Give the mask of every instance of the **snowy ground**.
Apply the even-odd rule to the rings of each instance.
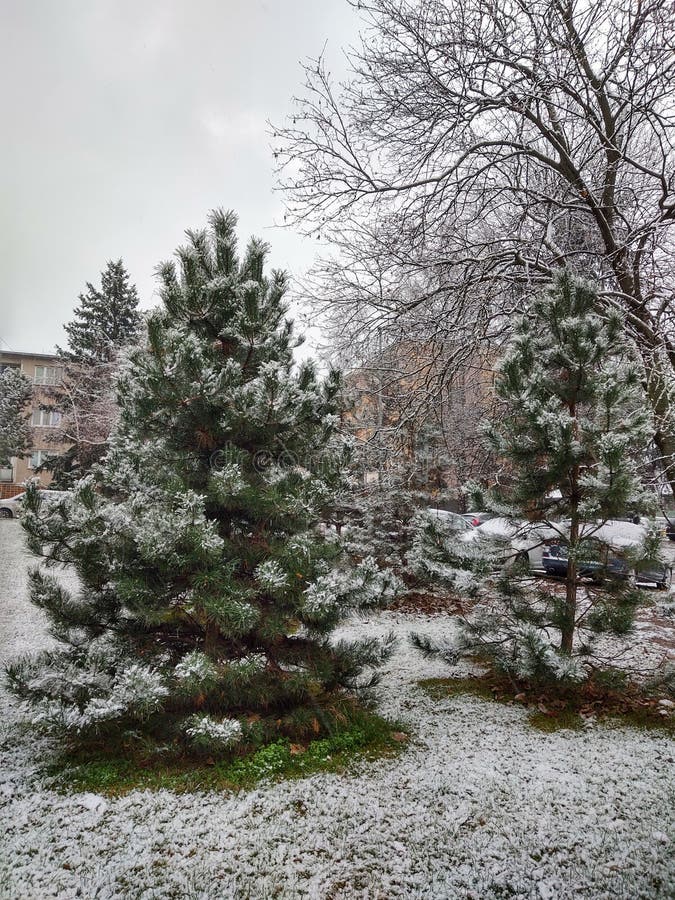
[[[597,725],[585,731],[545,735],[528,728],[523,710],[466,697],[440,701],[430,699],[415,684],[422,677],[450,674],[445,664],[425,661],[402,641],[380,689],[382,711],[407,721],[416,736],[401,758],[365,765],[351,775],[323,775],[232,795],[136,792],[112,801],[91,794],[63,796],[31,784],[31,773],[45,747],[18,734],[11,724],[11,703],[5,699],[0,749],[2,756],[0,787],[0,897],[25,900],[48,898],[213,898],[387,898],[584,898],[672,898],[675,881],[674,824],[675,742],[658,733]],[[23,597],[25,566],[17,523],[0,521],[0,654],[3,658],[41,643],[41,620]],[[439,634],[448,629],[448,619],[384,614],[353,628],[378,633],[392,628],[403,637],[411,628]]]

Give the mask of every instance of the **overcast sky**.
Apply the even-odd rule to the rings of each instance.
[[[319,55],[326,41],[330,68],[338,74],[345,69],[340,48],[356,42],[357,16],[343,0],[71,0],[0,0],[3,133],[0,149],[2,238],[0,260],[2,272],[0,334],[3,350],[48,352],[65,341],[62,325],[69,320],[86,281],[97,283],[107,259],[122,257],[139,290],[143,308],[155,305],[153,269],[179,245],[185,228],[203,226],[208,209],[221,205],[239,212],[241,243],[253,232],[272,243],[272,264],[299,273],[311,262],[315,248],[312,242],[271,225],[282,217],[281,197],[273,192],[272,159],[266,121],[280,122],[290,110],[291,95],[301,92],[301,60]]]

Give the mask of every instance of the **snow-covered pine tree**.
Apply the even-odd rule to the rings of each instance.
[[[79,306],[75,309],[73,320],[64,326],[68,340],[66,349],[56,348],[59,355],[67,362],[75,363],[80,366],[97,365],[113,362],[120,348],[132,341],[141,324],[141,317],[138,311],[138,297],[136,287],[130,283],[130,278],[122,260],[108,261],[106,268],[101,274],[101,286],[100,290],[87,281],[85,292],[79,295]]]
[[[32,394],[31,382],[21,373],[19,369],[11,366],[6,366],[0,373],[0,467],[9,465],[11,457],[23,455],[30,448],[31,434],[27,406]]]
[[[416,511],[415,496],[403,486],[393,485],[388,481],[382,485],[367,485],[348,495],[351,504],[345,516],[346,524],[344,539],[346,549],[356,559],[372,555],[380,566],[391,568],[402,574],[405,567],[405,554],[409,548],[413,533],[412,524]]]
[[[355,416],[354,390],[352,389],[344,418],[346,424],[355,434],[351,463],[352,479],[337,509],[341,524],[345,526],[345,548],[356,559],[372,555],[382,567],[392,568],[399,575],[412,576],[406,561],[415,531],[414,521],[418,512],[443,500],[444,483],[442,477],[443,437],[439,429],[427,422],[410,422],[398,432],[395,426],[377,423],[368,417],[369,407],[365,404]]]
[[[70,323],[64,325],[68,340],[66,349],[56,348],[63,362],[62,382],[51,393],[49,407],[61,412],[60,424],[50,435],[55,443],[71,445],[65,452],[52,456],[44,466],[54,474],[54,487],[69,487],[79,478],[83,477],[106,452],[108,438],[117,414],[114,385],[114,379],[120,352],[137,339],[141,322],[136,287],[131,284],[123,263],[121,259],[109,262],[101,275],[101,290],[88,283],[85,292],[79,295],[79,304]]]
[[[54,577],[36,569],[31,580],[31,600],[45,611],[61,647],[18,662],[8,670],[9,682],[34,724],[78,737],[136,731],[218,752],[235,745],[250,746],[284,735],[299,740],[324,732],[353,708],[352,692],[389,653],[389,642],[330,640],[330,633],[353,609],[384,603],[395,591],[395,580],[367,559],[353,572],[344,567],[340,546],[316,527],[339,479],[340,444],[337,436],[339,377],[333,372],[321,383],[310,362],[293,369],[292,323],[285,318],[286,276],[278,270],[264,276],[266,245],[252,238],[241,262],[237,259],[234,213],[214,211],[205,230],[188,232],[188,244],[177,251],[178,262],[159,266],[163,307],[148,318],[147,343],[132,350],[119,382],[120,420],[103,464],[77,486],[73,499],[43,508],[34,493],[24,522],[31,547],[49,563],[72,565],[81,582],[80,592],[69,593]]]
[[[600,312],[595,289],[564,271],[550,289],[535,299],[515,324],[514,335],[497,369],[495,388],[499,403],[498,418],[486,429],[489,445],[501,462],[500,487],[487,496],[477,493],[472,500],[511,518],[519,527],[524,520],[552,527],[568,559],[564,593],[551,586],[537,585],[517,566],[507,566],[498,579],[487,583],[474,615],[466,621],[456,649],[486,658],[498,669],[528,681],[581,680],[588,670],[581,664],[591,653],[593,636],[601,632],[628,633],[642,595],[629,581],[599,567],[592,582],[579,583],[579,570],[588,567],[594,537],[607,520],[653,509],[654,499],[641,485],[639,471],[653,429],[641,391],[640,373],[619,316]],[[657,555],[658,539],[655,532],[631,561],[633,565]],[[449,568],[463,569],[460,543],[448,553]],[[422,649],[435,649],[426,639],[415,638]],[[480,573],[474,556],[464,568]],[[493,559],[498,548],[487,544]]]

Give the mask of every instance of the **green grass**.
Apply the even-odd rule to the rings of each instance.
[[[554,714],[544,713],[538,710],[533,711],[528,713],[527,720],[531,727],[543,733],[553,733],[560,730],[580,730],[584,728],[584,718],[573,710],[568,709],[564,709],[555,712]]]
[[[671,716],[661,716],[655,703],[650,703],[630,691],[609,690],[603,695],[597,685],[585,686],[576,693],[542,695],[541,692],[520,692],[507,682],[489,674],[482,676],[425,679],[417,682],[424,691],[435,699],[467,695],[510,705],[521,705],[528,710],[527,721],[532,728],[544,733],[551,733],[561,730],[582,730],[585,724],[583,712],[611,724],[642,729],[656,729],[675,736],[675,718]]]
[[[295,745],[285,738],[269,744],[245,756],[215,760],[207,758],[184,758],[140,757],[117,750],[113,753],[84,751],[62,754],[39,773],[48,777],[52,787],[65,791],[89,791],[110,796],[121,795],[135,789],[166,789],[178,792],[205,791],[228,791],[252,787],[261,780],[299,779],[320,772],[344,772],[357,763],[397,755],[405,745],[407,738],[400,725],[389,722],[373,713],[362,711],[358,718],[330,736],[312,741],[305,746]]]
[[[418,682],[425,692],[437,700],[453,696],[468,694],[490,700],[494,699],[494,691],[492,686],[486,679],[477,677],[452,677],[448,678],[439,678],[425,679]]]

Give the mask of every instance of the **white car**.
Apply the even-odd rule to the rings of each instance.
[[[461,515],[468,523],[474,527],[476,527],[491,519],[495,518],[495,514],[485,511],[470,511]]]
[[[25,492],[22,492],[14,496],[0,501],[0,518],[13,518],[18,517],[21,513],[23,499],[25,496]]]
[[[0,501],[0,518],[15,518],[20,516],[23,511],[23,505],[26,495],[25,491],[10,498]],[[54,503],[71,496],[71,492],[45,489],[39,491],[43,502]]]
[[[448,524],[454,531],[463,532],[471,531],[472,527],[464,515],[450,511],[436,508],[428,508],[427,512],[442,521]]]
[[[474,535],[505,545],[505,555],[513,561],[527,557],[531,571],[537,573],[543,573],[542,555],[547,545],[551,542],[561,538],[564,534],[564,526],[552,526],[546,523],[517,522],[504,517],[495,517],[484,522],[474,528]]]

